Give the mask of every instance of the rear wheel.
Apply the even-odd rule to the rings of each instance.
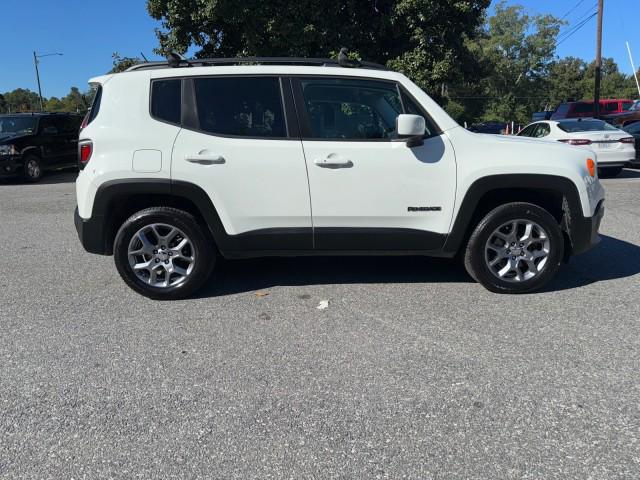
[[[43,172],[41,160],[37,156],[32,154],[28,154],[24,159],[23,178],[28,182],[34,183],[39,181],[43,177]]]
[[[545,210],[535,205],[527,203],[511,203],[496,208],[487,214],[476,227],[469,240],[465,254],[465,266],[470,275],[490,291],[498,293],[523,293],[541,289],[556,273],[564,255],[564,240],[560,229],[555,219]]]
[[[139,293],[150,298],[164,300],[184,298],[196,292],[209,277],[215,262],[215,251],[209,236],[205,234],[195,218],[187,212],[167,207],[154,207],[137,212],[122,225],[117,234],[114,244],[114,257],[117,269],[124,281],[133,289]]]
[[[612,178],[618,176],[622,171],[622,167],[603,167],[605,168],[600,168],[598,169],[598,173],[599,177],[604,178]]]

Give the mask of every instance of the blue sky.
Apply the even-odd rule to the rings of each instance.
[[[40,62],[43,96],[64,96],[72,85],[85,90],[87,78],[107,72],[111,65],[111,55],[115,50],[124,56],[139,56],[141,51],[151,60],[153,56],[152,51],[157,44],[154,29],[159,26],[146,12],[144,0],[0,0],[2,24],[3,50],[3,64],[0,77],[0,93],[20,87],[37,90],[32,54],[34,50],[41,54],[60,52],[65,55],[42,58]],[[614,57],[623,72],[632,73],[624,41],[630,40],[637,68],[640,61],[640,30],[637,25],[640,14],[640,0],[605,0],[603,55]],[[595,50],[595,18],[559,46],[557,53],[561,56],[573,55],[589,60],[593,59]],[[529,13],[550,13],[561,18],[581,0],[509,0],[507,4],[523,4]],[[597,0],[584,0],[565,18],[571,23],[565,28],[569,28],[593,7]]]

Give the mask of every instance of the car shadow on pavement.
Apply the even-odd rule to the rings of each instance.
[[[212,278],[196,296],[201,298],[219,296],[260,290],[278,286],[300,286],[342,284],[422,283],[461,282],[472,282],[461,263],[455,260],[424,257],[407,257],[403,256],[387,257],[314,257],[268,258],[228,261],[222,260],[217,266]]]
[[[619,175],[614,178],[618,179],[625,179],[640,178],[640,170],[638,169],[625,168],[622,171]]]
[[[563,265],[558,275],[547,286],[543,291],[555,291],[576,288],[598,282],[626,278],[640,273],[640,246],[605,235],[601,235],[601,242],[591,250],[581,255],[572,257],[568,265]]]
[[[344,284],[406,284],[423,283],[427,286],[433,283],[473,283],[460,261],[425,257],[315,257],[267,258],[227,261],[221,259],[211,279],[195,297],[202,298],[222,296],[266,289],[278,286],[302,286]],[[629,277],[640,273],[640,246],[611,237],[602,234],[600,244],[587,253],[572,258],[568,265],[563,265],[555,278],[541,292],[559,291],[577,288],[597,282]]]
[[[54,171],[45,173],[45,174],[39,182],[35,183],[25,182],[21,177],[16,177],[0,178],[0,186],[9,185],[46,185],[66,183],[71,183],[75,182],[78,176],[78,171],[62,170],[64,171]]]

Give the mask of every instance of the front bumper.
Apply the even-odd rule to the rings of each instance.
[[[8,177],[18,175],[22,173],[23,166],[22,159],[22,155],[2,155],[0,158],[0,177]]]
[[[599,230],[602,219],[604,215],[604,200],[600,200],[592,217],[585,217],[581,215],[571,220],[571,231],[569,233],[572,245],[572,254],[576,255],[586,252],[600,242]]]
[[[74,221],[79,239],[86,252],[103,255],[109,255],[111,254],[106,247],[104,232],[104,222],[102,217],[93,217],[89,219],[84,219],[80,217],[78,207],[76,207],[74,214]]]

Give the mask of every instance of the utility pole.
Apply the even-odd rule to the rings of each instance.
[[[602,38],[603,0],[598,0],[597,29],[596,47],[595,82],[594,102],[595,116],[598,119],[600,115],[600,93],[601,71],[601,66],[602,60],[601,56]]]
[[[63,54],[58,52],[39,55],[34,51],[33,54],[36,73],[38,88],[40,108],[41,111],[44,111],[43,101],[39,71],[38,64],[39,66],[39,58],[51,56],[62,56]]]
[[[40,109],[42,111],[44,110],[43,105],[43,101],[41,89],[41,85],[38,66],[38,58],[36,53],[35,51],[33,52],[35,68],[36,72],[38,88],[39,97]]]

